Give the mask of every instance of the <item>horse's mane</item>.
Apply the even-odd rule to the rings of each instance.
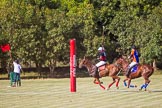
[[[85,56],[85,58],[89,60],[93,60],[94,58],[90,56]]]
[[[85,56],[85,59],[92,63],[92,64],[96,64],[95,60],[96,60],[94,57],[90,56]]]
[[[113,61],[112,63],[115,63],[117,59],[118,60],[120,58],[122,58],[122,55],[118,55]]]

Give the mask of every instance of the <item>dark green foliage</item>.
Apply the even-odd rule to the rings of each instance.
[[[4,0],[0,5],[1,6],[0,11],[0,44],[6,43],[10,43],[11,45],[12,54],[14,58],[20,58],[24,63],[28,62],[32,62],[36,64],[36,66],[40,68],[44,66],[53,67],[57,66],[57,62],[62,62],[69,65],[69,41],[71,38],[75,38],[77,42],[77,59],[86,55],[96,58],[97,50],[100,44],[103,44],[106,50],[108,61],[111,62],[120,54],[124,54],[128,55],[130,52],[130,47],[132,44],[136,45],[139,49],[141,55],[140,59],[146,60],[144,62],[151,63],[153,59],[162,60],[162,15],[162,5],[161,7],[162,2],[159,0],[126,0],[128,1],[122,0],[16,0],[12,1]],[[5,58],[6,62],[9,58],[8,53],[4,53],[0,52],[0,58]]]

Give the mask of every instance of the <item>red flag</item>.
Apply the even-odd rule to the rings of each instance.
[[[5,44],[0,46],[2,51],[2,52],[6,52],[10,50],[10,45],[9,44]]]

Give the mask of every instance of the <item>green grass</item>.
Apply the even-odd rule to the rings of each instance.
[[[31,78],[35,78],[39,76],[37,72],[25,72],[25,74],[23,73],[21,73],[21,78],[28,78],[26,79]],[[8,79],[8,74],[7,73],[5,74],[0,74],[0,79]]]
[[[156,75],[162,74],[162,70],[157,70],[153,73]]]
[[[121,81],[119,85],[120,86],[119,90],[116,89],[114,84],[111,89],[107,91],[103,90],[97,85],[92,83],[93,82],[93,78],[77,78],[77,91],[76,93],[72,93],[71,94],[69,84],[70,80],[69,78],[57,79],[46,79],[26,80],[22,80],[22,86],[20,87],[8,87],[9,85],[9,81],[7,80],[0,80],[0,108],[98,108],[152,108],[162,108],[162,75],[154,75],[150,77],[151,81],[151,82],[147,89],[150,91],[139,91],[140,86],[143,82],[142,78],[135,79],[131,82],[139,87],[135,88],[131,88],[129,89],[124,87],[122,81],[125,77],[121,77]],[[110,77],[105,77],[100,80],[104,82],[104,85],[107,85],[112,81]]]

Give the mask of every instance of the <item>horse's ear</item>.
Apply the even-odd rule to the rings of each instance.
[[[122,58],[125,59],[128,57],[126,55],[122,55]]]

